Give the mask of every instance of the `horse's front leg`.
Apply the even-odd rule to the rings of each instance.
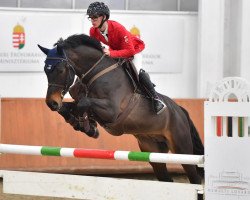
[[[81,112],[87,112],[90,108],[91,110],[91,112],[95,113],[95,114],[106,122],[110,122],[108,123],[114,122],[117,118],[119,110],[115,103],[109,99],[101,99],[86,97],[82,97],[84,98],[81,98],[77,105],[77,109]]]
[[[82,113],[80,116],[79,113],[77,110],[77,106],[75,102],[63,102],[62,106],[58,112],[64,118],[66,122],[70,124],[75,130],[80,131],[85,133],[90,137],[97,138],[99,135],[99,131],[98,131],[96,122],[88,118],[87,113]]]

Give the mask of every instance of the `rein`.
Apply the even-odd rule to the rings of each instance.
[[[84,83],[87,75],[101,62],[106,55],[104,53],[101,58],[84,74],[82,74],[81,78],[81,82],[83,83],[88,87],[86,88],[90,88],[91,84],[97,79],[107,73],[111,71],[121,65],[120,64],[119,62],[118,62],[110,66],[109,67],[102,70],[90,78],[90,80],[85,83]],[[88,93],[87,91],[86,96]]]
[[[101,71],[92,77],[88,82],[89,83],[86,83],[88,89],[92,83],[97,79],[103,75],[109,72],[110,71],[111,71],[120,65],[118,63],[114,63],[116,64],[112,65],[105,69]]]
[[[103,54],[101,58],[85,73],[86,74],[82,74],[81,79],[81,80],[85,79],[83,78],[90,73],[102,60],[105,56],[105,54]]]

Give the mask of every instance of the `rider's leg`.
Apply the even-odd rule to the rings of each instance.
[[[158,94],[155,90],[154,88],[154,84],[152,83],[148,74],[142,68],[139,73],[139,78],[140,82],[145,88],[149,95],[153,100],[154,108],[157,114],[159,114],[164,111],[166,107],[165,103],[161,100]]]

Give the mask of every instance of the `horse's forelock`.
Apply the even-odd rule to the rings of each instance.
[[[63,38],[59,38],[59,40],[52,46],[58,46],[63,47],[64,46],[64,42]]]

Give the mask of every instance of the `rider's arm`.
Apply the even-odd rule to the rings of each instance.
[[[120,43],[119,44],[119,50],[114,50],[110,48],[110,55],[111,57],[128,58],[134,56],[136,52],[135,51],[132,38],[130,32],[129,32],[122,26],[118,29],[120,30],[116,30],[116,35],[115,33],[116,38],[116,42]]]

